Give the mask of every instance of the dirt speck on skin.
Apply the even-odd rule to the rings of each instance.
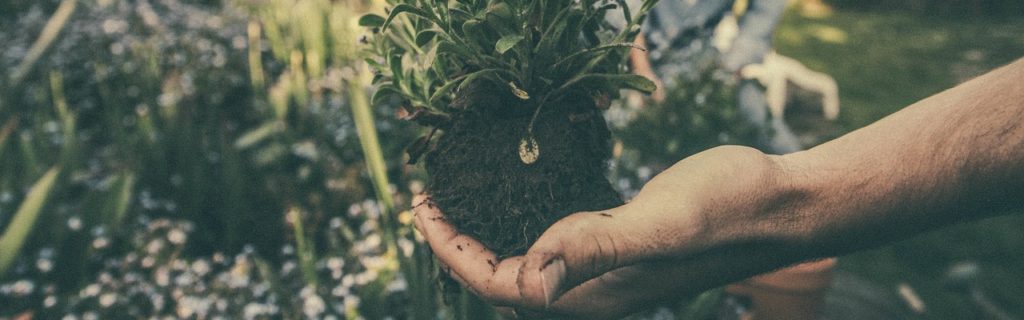
[[[610,217],[608,218],[614,217],[610,214],[605,212],[601,212],[600,214],[599,212],[599,215],[605,217]]]

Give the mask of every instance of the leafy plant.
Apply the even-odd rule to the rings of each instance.
[[[467,111],[452,103],[454,96],[477,81],[487,81],[500,85],[533,108],[533,117],[520,144],[520,159],[529,165],[540,151],[532,135],[533,122],[543,107],[572,92],[582,92],[594,98],[598,107],[607,107],[608,97],[623,89],[633,89],[649,93],[655,89],[654,83],[644,77],[627,73],[622,64],[627,48],[644,49],[632,44],[647,11],[658,1],[646,0],[634,14],[622,1],[600,0],[567,1],[549,0],[521,1],[482,0],[434,1],[414,0],[396,0],[386,17],[373,14],[364,15],[358,23],[381,32],[370,40],[370,51],[378,58],[365,60],[376,72],[377,91],[372,100],[375,105],[390,97],[401,99],[404,109],[403,118],[436,128],[446,126],[452,114]],[[426,149],[434,135],[432,131],[410,147],[410,162],[414,162]],[[620,8],[626,22],[626,26],[614,26],[605,20],[606,14]]]

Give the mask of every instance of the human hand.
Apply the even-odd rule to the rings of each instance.
[[[797,239],[780,230],[792,230],[793,225],[780,226],[774,205],[787,196],[779,186],[785,184],[780,173],[786,170],[773,159],[753,149],[738,147],[719,147],[685,159],[651,180],[629,204],[603,211],[575,213],[553,224],[524,255],[498,260],[495,254],[471,237],[460,234],[444,220],[443,215],[425,195],[414,199],[417,226],[452,277],[478,296],[507,313],[536,316],[569,316],[591,318],[617,318],[670,299],[676,299],[798,261]]]

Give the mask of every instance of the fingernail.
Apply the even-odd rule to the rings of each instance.
[[[557,297],[557,291],[565,277],[566,269],[564,261],[560,258],[555,258],[547,263],[540,271],[540,277],[545,303],[545,307],[548,308],[554,301]]]

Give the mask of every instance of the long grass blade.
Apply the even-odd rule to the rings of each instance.
[[[316,259],[314,250],[305,235],[301,210],[295,207],[291,207],[287,212],[288,218],[292,224],[299,261],[302,275],[307,285],[315,287],[318,281],[316,273],[315,264]]]
[[[22,248],[25,240],[31,232],[35,223],[41,212],[47,200],[53,191],[54,183],[60,171],[59,166],[51,169],[33,185],[25,199],[21,204],[16,212],[14,217],[2,235],[0,235],[0,275],[4,274],[14,261]]]
[[[112,214],[112,218],[109,222],[112,227],[120,227],[130,207],[135,181],[135,174],[131,172],[125,172],[119,177],[118,186],[119,188],[114,196],[116,197],[114,200]]]
[[[20,83],[57,37],[76,8],[77,0],[63,0],[52,17],[48,21],[44,27],[39,37],[30,48],[24,59],[16,68],[10,77],[10,87],[15,87]]]
[[[387,213],[394,213],[394,202],[388,184],[388,179],[386,171],[386,166],[377,133],[370,105],[365,92],[357,81],[351,81],[348,93],[359,139],[363,150],[365,159],[378,197],[385,207]]]

